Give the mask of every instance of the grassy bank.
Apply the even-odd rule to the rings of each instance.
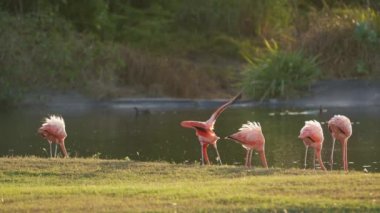
[[[352,172],[345,174],[339,171],[329,172],[293,169],[288,170],[272,169],[268,171],[260,169],[248,170],[241,167],[229,166],[218,166],[202,167],[195,165],[172,164],[161,162],[138,162],[118,160],[83,159],[44,159],[32,157],[24,158],[0,158],[0,209],[5,212],[50,211],[93,211],[102,212],[133,211],[179,211],[183,212],[196,211],[277,211],[291,210],[346,211],[379,212],[380,208],[380,174],[367,174],[360,172]]]

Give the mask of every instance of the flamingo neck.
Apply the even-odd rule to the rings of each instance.
[[[261,151],[259,151],[260,158],[262,163],[262,165],[264,168],[268,168],[267,162],[265,154],[265,150],[264,149]]]

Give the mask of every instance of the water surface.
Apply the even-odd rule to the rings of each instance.
[[[171,162],[192,163],[200,160],[200,146],[193,130],[180,127],[179,123],[183,120],[207,120],[213,111],[215,107],[199,109],[150,109],[149,112],[143,110],[137,115],[133,108],[112,107],[72,108],[23,108],[4,111],[0,111],[0,156],[31,155],[47,157],[49,148],[48,143],[39,136],[36,132],[40,125],[43,117],[49,114],[62,114],[66,122],[66,130],[68,134],[66,141],[66,147],[71,157],[89,157],[97,155],[103,158],[112,158],[121,159],[128,157],[133,160],[150,161],[162,160]],[[365,168],[369,171],[379,171],[380,163],[380,144],[377,139],[380,135],[379,121],[380,111],[377,107],[353,108],[329,108],[327,112],[321,114],[312,112],[316,109],[290,109],[246,107],[244,108],[228,108],[220,117],[215,126],[215,131],[222,138],[238,130],[241,125],[249,120],[260,122],[266,139],[266,150],[267,160],[270,167],[303,167],[304,145],[297,137],[303,125],[305,120],[315,120],[326,122],[333,114],[344,114],[351,118],[353,125],[353,134],[348,143],[348,159],[350,169],[361,170]],[[224,164],[240,164],[244,162],[245,151],[240,145],[228,140],[221,139],[217,144]],[[325,135],[325,141],[322,153],[325,166],[329,168],[328,162],[332,143],[326,124],[322,123]],[[341,168],[341,145],[337,142],[335,154],[336,169]],[[210,146],[209,151],[210,159],[215,163],[215,152]],[[253,155],[253,165],[260,165],[258,155]],[[309,151],[308,167],[312,167],[312,151]],[[300,114],[286,113],[286,109],[292,112],[306,112]]]

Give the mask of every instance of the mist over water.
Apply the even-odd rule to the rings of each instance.
[[[203,121],[208,119],[215,108],[191,110],[193,109],[140,110],[137,115],[133,108],[94,107],[79,110],[58,108],[52,109],[29,108],[0,111],[0,156],[13,156],[34,155],[42,157],[48,157],[49,144],[37,134],[37,130],[40,126],[43,118],[49,114],[60,114],[65,118],[67,135],[66,147],[71,157],[89,157],[100,154],[100,158],[110,158],[123,159],[128,156],[131,160],[148,161],[155,161],[159,160],[182,163],[200,162],[200,146],[194,130],[183,128],[178,124],[183,120],[196,120]],[[342,114],[348,116],[353,123],[353,134],[348,143],[348,160],[350,169],[361,170],[365,168],[371,172],[379,172],[380,164],[380,145],[377,141],[380,135],[380,129],[378,125],[380,114],[378,107],[328,108],[326,112],[319,114],[317,109],[278,109],[245,107],[247,108],[229,108],[218,119],[215,126],[216,133],[222,138],[237,131],[244,122],[251,121],[260,122],[266,139],[266,154],[269,167],[292,167],[303,168],[303,163],[305,147],[297,137],[306,120],[317,120],[321,122],[324,130],[325,138],[322,153],[322,157],[326,167],[329,168],[329,163],[332,140],[327,128],[327,121],[335,114]],[[242,165],[244,161],[245,151],[240,145],[229,140],[221,139],[218,143],[218,147],[223,163]],[[342,165],[340,143],[337,141],[334,157],[334,169],[341,169]],[[210,160],[216,165],[215,151],[209,146]],[[312,161],[313,151],[309,148],[308,163],[308,168],[312,168]],[[259,156],[255,154],[253,158],[253,166],[260,166]]]

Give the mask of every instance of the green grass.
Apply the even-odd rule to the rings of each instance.
[[[249,170],[242,167],[230,166],[209,166],[203,167],[196,165],[172,164],[161,162],[140,162],[117,160],[85,159],[76,158],[68,159],[45,159],[32,157],[18,158],[0,158],[0,206],[1,212],[63,212],[79,211],[100,212],[106,212],[177,211],[181,212],[196,211],[225,211],[229,212],[276,211],[292,210],[297,211],[349,211],[376,212],[380,211],[380,173],[367,174],[353,171],[346,174],[341,171],[327,172],[308,170],[290,169],[286,170],[280,169],[265,170],[260,168]]]

